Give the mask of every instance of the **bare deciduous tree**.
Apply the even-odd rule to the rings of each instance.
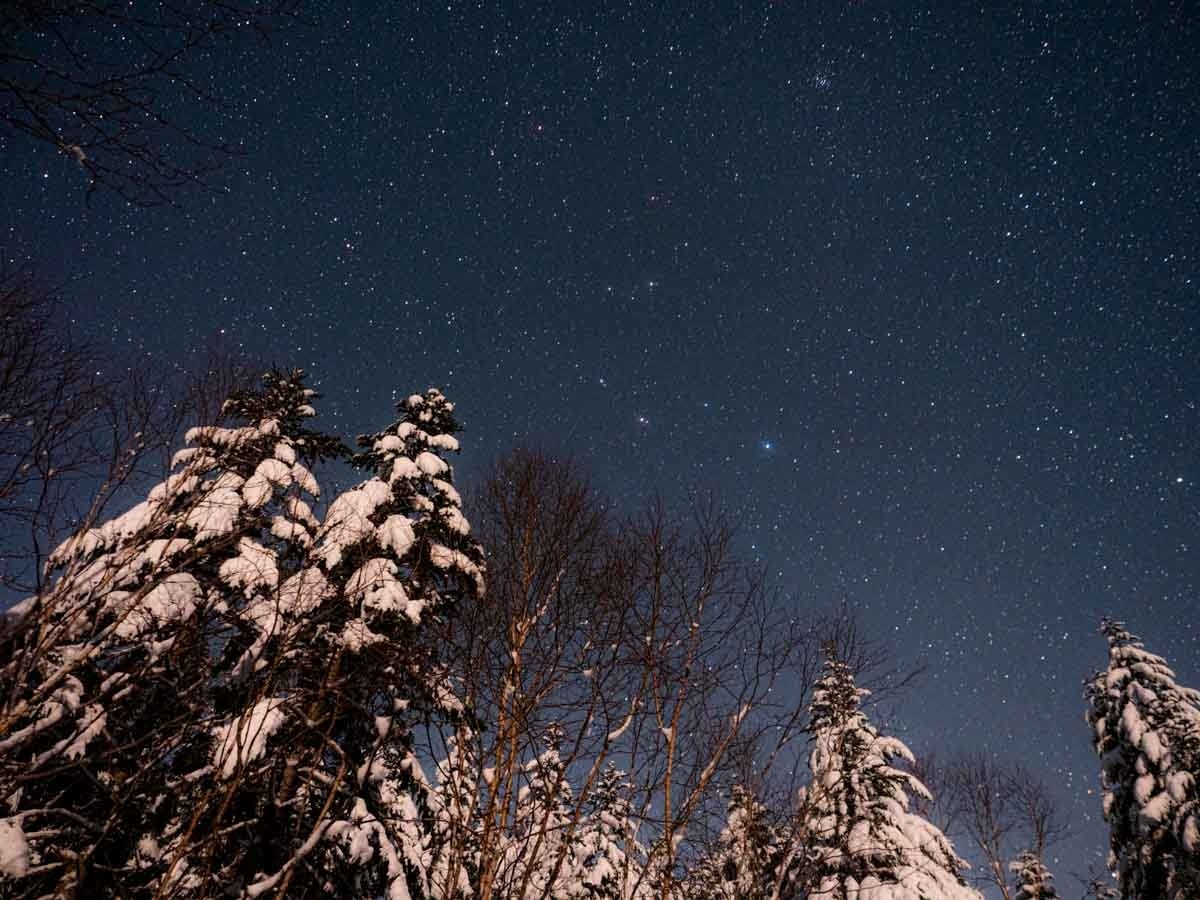
[[[296,14],[294,0],[209,0],[192,3],[133,3],[97,0],[67,4],[50,0],[20,0],[0,5],[0,119],[9,129],[50,145],[83,173],[89,190],[109,190],[138,206],[168,202],[177,188],[202,185],[223,158],[237,150],[237,144],[196,128],[172,108],[182,97],[219,111],[222,103],[189,63],[245,31],[262,37]]]
[[[791,611],[755,569],[738,562],[734,529],[710,507],[700,506],[682,523],[657,502],[635,515],[615,515],[573,463],[530,451],[518,451],[498,462],[469,506],[478,537],[488,550],[488,595],[478,606],[457,610],[445,640],[451,646],[476,725],[436,739],[426,755],[470,762],[476,791],[459,792],[443,895],[471,868],[479,897],[550,895],[572,861],[568,850],[604,768],[614,764],[622,770],[644,865],[630,866],[622,877],[624,896],[677,896],[680,874],[713,836],[711,825],[724,811],[729,788],[736,783],[760,783],[792,799],[803,777],[805,697],[821,665],[820,644],[831,637],[856,666],[882,674],[886,658],[841,615],[822,617]],[[524,798],[536,780],[542,791],[549,776],[566,808],[546,806],[530,824]],[[553,767],[541,767],[542,738],[554,733]]]
[[[954,760],[941,771],[940,777],[954,825],[969,838],[984,864],[984,869],[975,876],[978,882],[994,886],[1005,900],[1011,900],[1013,890],[1008,877],[1008,863],[1023,851],[1028,850],[1043,860],[1046,849],[1067,835],[1067,825],[1062,819],[1046,785],[1019,763],[998,762],[984,754],[973,754]]]
[[[56,293],[25,271],[0,275],[0,587],[13,592],[37,592],[42,588],[45,556],[66,534],[97,520],[113,500],[139,478],[161,476],[166,455],[183,421],[212,422],[219,413],[220,399],[247,379],[249,368],[239,359],[214,352],[195,373],[167,371],[164,366],[139,364],[115,371],[98,348],[78,338],[69,327],[69,315]]]

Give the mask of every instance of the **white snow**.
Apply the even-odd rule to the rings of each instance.
[[[1169,796],[1177,803],[1184,803],[1194,782],[1194,776],[1189,772],[1174,771],[1167,774],[1165,781],[1165,788]]]
[[[373,449],[377,452],[382,453],[398,453],[403,452],[404,446],[403,440],[399,436],[389,434],[383,436],[375,442]]]
[[[392,469],[388,480],[393,483],[401,479],[419,479],[423,473],[412,460],[405,456],[399,456],[393,462]]]
[[[328,830],[328,836],[344,841],[351,860],[362,863],[371,860],[378,849],[385,862],[387,875],[389,881],[386,896],[387,900],[410,900],[400,853],[388,832],[367,808],[364,800],[359,796],[355,800],[349,821],[344,820],[333,823]]]
[[[249,712],[227,724],[219,725],[214,729],[215,743],[213,753],[213,764],[223,777],[229,778],[235,775],[241,767],[259,758],[265,752],[267,741],[287,721],[283,710],[284,698],[272,697],[258,701]]]
[[[136,849],[137,854],[140,859],[150,861],[155,861],[161,858],[162,852],[161,848],[156,838],[148,834],[144,834],[139,840]]]
[[[213,464],[214,460],[210,453],[205,448],[197,447],[190,447],[179,450],[173,457],[171,463],[171,469],[187,466],[197,472],[204,471]]]
[[[1136,706],[1132,704],[1126,704],[1122,711],[1121,721],[1124,732],[1129,742],[1134,746],[1139,745],[1145,732],[1145,725]]]
[[[379,556],[369,560],[353,573],[346,585],[346,591],[351,599],[362,601],[363,609],[375,612],[408,612],[409,600],[402,584],[396,577],[397,567],[391,560]]]
[[[290,467],[281,460],[274,458],[266,458],[259,463],[254,473],[243,486],[242,495],[247,505],[253,509],[261,507],[271,498],[274,489],[286,489],[290,484],[295,466]]]
[[[453,485],[441,479],[435,478],[430,481],[435,490],[439,493],[452,505],[457,507],[461,507],[462,503],[461,495]]]
[[[1134,795],[1137,802],[1142,805],[1146,804],[1154,790],[1156,783],[1156,779],[1154,775],[1150,774],[1144,774],[1135,780],[1134,785]]]
[[[243,613],[245,619],[252,623],[258,634],[253,644],[247,648],[236,666],[241,671],[260,668],[263,663],[260,657],[268,641],[283,630],[287,624],[309,614],[333,594],[333,589],[318,568],[302,570],[288,578],[275,593],[256,594]]]
[[[3,612],[2,616],[9,624],[14,626],[18,623],[31,611],[36,607],[39,599],[38,595],[32,595],[21,600],[14,604]]]
[[[107,715],[104,707],[98,704],[89,704],[86,709],[83,719],[83,726],[72,738],[63,751],[65,758],[74,760],[83,758],[86,753],[86,749],[91,740],[103,731],[107,723]]]
[[[313,474],[303,464],[297,463],[292,466],[291,473],[291,478],[294,483],[311,496],[315,498],[320,498],[320,486]]]
[[[1194,813],[1189,815],[1184,825],[1182,836],[1182,841],[1188,852],[1193,853],[1200,851],[1200,823],[1197,819],[1197,817]]]
[[[334,590],[320,569],[311,568],[300,571],[286,580],[279,590],[279,605],[282,611],[295,616],[302,616],[315,610],[320,604],[334,595]]]
[[[157,568],[177,556],[192,548],[193,544],[190,540],[183,538],[164,539],[149,540],[144,549],[134,562],[136,568]]]
[[[366,647],[384,640],[383,636],[373,632],[365,621],[359,617],[348,621],[343,629],[341,636],[341,642],[346,649],[352,652],[357,652]]]
[[[470,525],[459,509],[452,507],[447,507],[440,510],[440,516],[448,528],[452,531],[462,535],[466,535],[470,533]]]
[[[250,597],[260,588],[274,589],[278,583],[279,575],[275,553],[249,537],[244,537],[239,540],[238,555],[225,561],[219,568],[219,577],[229,586],[242,589],[245,596]]]
[[[1140,812],[1140,818],[1149,823],[1156,824],[1165,821],[1173,805],[1170,796],[1164,793],[1158,793],[1142,805]]]
[[[330,506],[319,537],[320,547],[319,552],[326,565],[332,567],[340,562],[344,549],[374,535],[375,527],[368,517],[391,498],[390,486],[377,479],[372,479],[362,483],[338,496]]]
[[[30,848],[18,817],[0,819],[0,875],[10,878],[23,878],[30,868]]]
[[[186,513],[184,517],[185,524],[195,529],[195,541],[200,542],[227,534],[233,530],[238,516],[242,508],[242,496],[236,487],[216,487],[200,499]]]
[[[1162,741],[1157,731],[1150,729],[1146,729],[1142,735],[1139,747],[1151,763],[1159,763],[1165,752]]]
[[[202,595],[202,591],[195,577],[188,573],[175,573],[168,576],[155,586],[131,609],[119,611],[120,619],[114,632],[119,636],[126,639],[136,637],[150,630],[155,622],[166,623],[182,621],[190,617]],[[113,592],[109,597],[119,603],[117,592]],[[132,596],[125,592],[125,598]]]
[[[256,433],[254,429],[242,428],[230,429],[217,426],[199,426],[189,429],[185,434],[185,441],[189,444],[206,444],[227,447],[235,447],[253,438]]]
[[[435,454],[428,451],[423,451],[417,455],[414,461],[418,469],[425,474],[432,476],[436,476],[444,474],[449,468],[446,462]]]
[[[271,521],[271,533],[282,540],[298,544],[307,547],[311,542],[311,538],[306,528],[298,522],[283,516],[274,516]]]
[[[285,507],[288,514],[295,519],[303,523],[311,529],[315,530],[319,528],[319,523],[310,506],[303,500],[295,496],[290,496],[287,500]]]
[[[411,524],[407,517],[400,515],[390,515],[378,528],[377,537],[382,547],[392,550],[397,557],[402,557],[411,547],[415,541],[415,534]]]
[[[474,583],[479,594],[484,594],[484,582],[482,570],[460,551],[450,549],[438,543],[431,543],[430,548],[430,561],[435,567],[445,570],[456,570],[470,578]]]

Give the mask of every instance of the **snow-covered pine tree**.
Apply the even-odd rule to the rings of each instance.
[[[1086,689],[1088,702],[1087,719],[1093,730],[1093,745],[1100,759],[1104,815],[1110,826],[1110,866],[1116,871],[1122,897],[1134,899],[1200,897],[1200,813],[1197,802],[1197,775],[1200,764],[1200,693],[1176,684],[1174,674],[1163,658],[1147,651],[1141,641],[1119,622],[1105,618],[1100,625],[1109,645],[1109,667],[1089,680]]]
[[[1119,892],[1111,883],[1111,876],[1107,877],[1101,876],[1089,880],[1085,886],[1084,900],[1119,900]]]
[[[624,774],[610,762],[601,774],[585,805],[584,813],[572,842],[574,848],[577,896],[591,900],[650,900],[653,896],[649,881],[644,876],[646,853],[637,841]]]
[[[1053,877],[1038,854],[1031,849],[1022,852],[1008,867],[1014,873],[1015,885],[1014,900],[1058,900],[1059,895],[1052,882]]]
[[[239,762],[219,774],[215,787],[238,797],[242,808],[264,809],[272,836],[271,855],[237,873],[248,893],[281,892],[382,896],[402,900],[429,895],[431,818],[428,788],[414,752],[414,729],[441,722],[456,725],[463,710],[429,628],[433,619],[450,614],[457,602],[475,602],[483,593],[482,552],[470,534],[444,453],[458,449],[452,404],[434,389],[400,403],[401,419],[379,434],[359,439],[365,450],[353,460],[371,476],[332,500],[304,566],[280,590],[287,603],[305,609],[285,643],[266,650],[252,676],[256,706],[224,727],[246,735]],[[264,752],[259,735],[276,735]]]
[[[960,873],[966,864],[958,858],[947,838],[932,824],[909,810],[908,792],[928,793],[918,778],[890,764],[895,758],[912,761],[912,754],[900,740],[880,735],[859,706],[867,692],[857,687],[851,669],[828,648],[824,674],[815,687],[811,710],[812,755],[811,760],[812,783],[807,790],[797,833],[804,847],[797,857],[801,893],[836,900],[853,897],[895,900],[980,900],[980,895],[965,884]]]
[[[0,720],[0,789],[13,813],[4,824],[21,851],[16,867],[28,870],[21,891],[114,895],[152,889],[177,862],[162,848],[181,839],[192,811],[181,799],[188,792],[187,772],[208,764],[209,727],[242,646],[262,640],[263,621],[252,614],[254,589],[277,582],[279,561],[302,553],[315,525],[302,494],[317,492],[307,462],[338,453],[340,443],[305,427],[314,393],[304,387],[302,372],[264,375],[262,390],[235,394],[225,406],[227,417],[244,421],[240,427],[195,427],[186,436],[192,446],[176,455],[173,474],[126,514],[70,538],[49,559],[54,577],[44,594],[24,602],[10,615],[3,639],[6,681],[11,685]],[[197,842],[194,832],[182,844]]]
[[[718,837],[716,847],[689,870],[685,885],[685,896],[692,900],[740,900],[744,898],[768,898],[776,895],[778,883],[778,896],[786,898],[795,897],[795,887],[787,872],[780,871],[788,862],[789,835],[772,818],[769,809],[748,790],[736,785],[731,793],[724,827]]]
[[[445,756],[437,763],[435,783],[420,787],[427,798],[426,806],[429,811],[426,876],[429,896],[443,898],[474,897],[474,887],[478,882],[480,863],[479,830],[479,766],[475,751],[478,745],[472,727],[462,722],[447,741]],[[421,777],[420,768],[414,767],[414,775]]]
[[[576,895],[580,880],[575,870],[576,856],[571,852],[576,822],[573,794],[561,756],[562,728],[552,724],[544,733],[544,750],[524,765],[522,772],[523,783],[518,793],[511,829],[505,840],[495,890],[497,896],[519,900],[555,897],[570,897]]]

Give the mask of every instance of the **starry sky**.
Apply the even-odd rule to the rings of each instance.
[[[314,8],[311,24],[195,61],[195,76],[228,101],[224,112],[174,96],[165,108],[191,128],[238,144],[241,152],[213,182],[221,192],[183,194],[176,206],[137,210],[106,194],[90,200],[73,161],[7,132],[0,141],[0,253],[64,284],[79,330],[108,346],[118,368],[149,358],[196,362],[214,343],[278,365],[306,367],[325,396],[319,420],[349,436],[387,424],[395,397],[438,384],[456,401],[466,428],[460,482],[518,443],[574,453],[622,505],[709,492],[743,524],[743,552],[761,560],[800,611],[848,603],[903,662],[928,666],[923,683],[896,706],[893,724],[918,752],[984,749],[1022,761],[1053,783],[1076,832],[1057,852],[1060,883],[1100,858],[1104,841],[1080,682],[1107,657],[1095,625],[1102,612],[1119,616],[1198,687],[1200,337],[1200,26],[1185,3],[917,4],[845,0],[822,3],[362,3]]]

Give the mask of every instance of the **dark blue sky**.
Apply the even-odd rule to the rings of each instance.
[[[1103,850],[1094,764],[1082,719],[1081,680],[1106,660],[1096,624],[1102,612],[1121,617],[1197,687],[1200,385],[1200,40],[1187,4],[1070,3],[933,7],[866,1],[813,4],[378,4],[314,10],[313,25],[208,60],[195,71],[231,103],[230,115],[180,100],[171,111],[197,130],[240,142],[243,152],[214,183],[226,193],[180,195],[178,208],[131,209],[102,194],[86,205],[78,166],[42,146],[3,135],[2,253],[68,285],[81,328],[111,345],[118,367],[148,355],[188,361],[216,341],[264,360],[308,368],[325,394],[321,421],[350,435],[387,423],[393,398],[433,383],[455,399],[467,428],[459,474],[467,477],[517,442],[573,451],[622,502],[709,491],[744,522],[746,542],[804,609],[848,602],[904,661],[928,665],[927,680],[898,706],[895,724],[918,752],[983,748],[1023,760],[1057,786],[1077,829],[1057,868],[1065,886]]]

